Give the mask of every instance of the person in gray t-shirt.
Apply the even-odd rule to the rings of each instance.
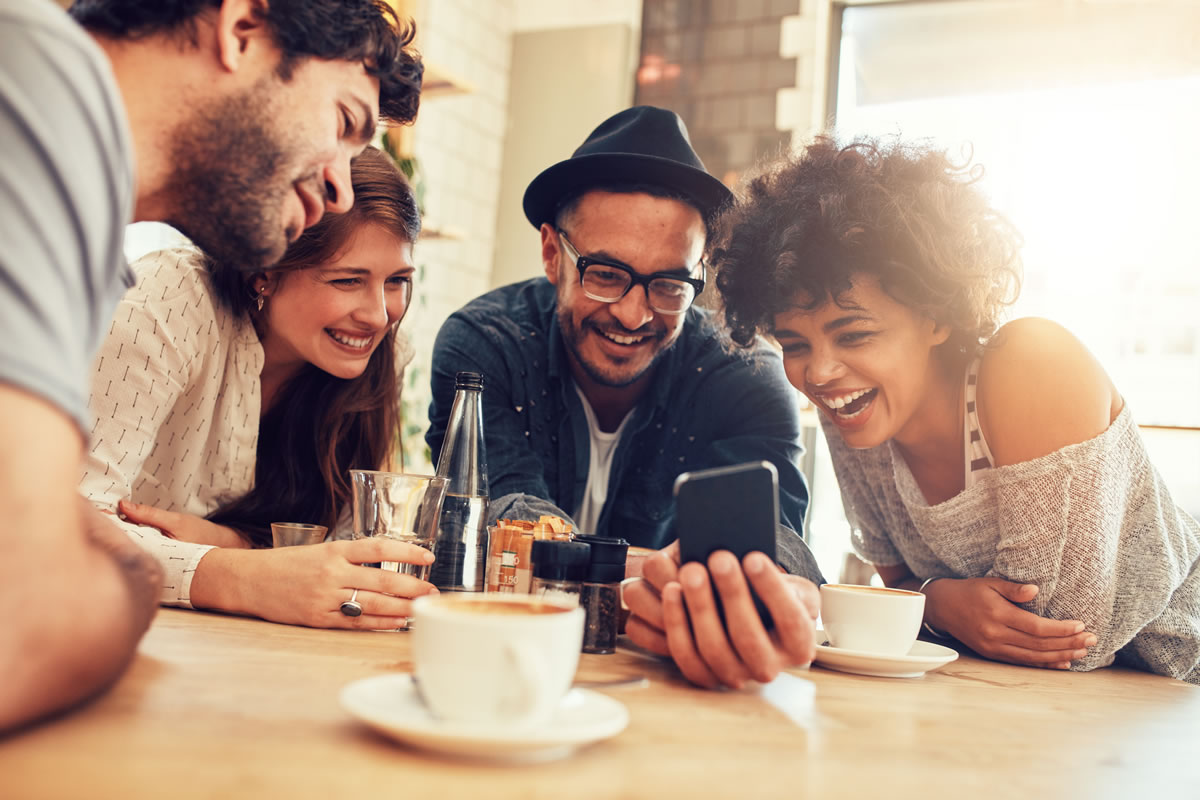
[[[311,0],[291,4],[288,14],[259,13],[245,4],[90,0],[71,9],[82,28],[49,0],[0,0],[0,258],[0,619],[0,733],[89,697],[119,676],[153,617],[163,578],[157,564],[76,493],[81,454],[93,429],[86,412],[91,361],[118,299],[132,281],[121,251],[125,223],[137,220],[166,220],[185,232],[223,268],[260,269],[274,263],[288,244],[326,212],[350,208],[349,162],[370,140],[380,113],[394,123],[415,117],[422,67],[407,46],[413,33],[370,0]]]

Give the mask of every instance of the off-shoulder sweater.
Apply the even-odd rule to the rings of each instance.
[[[919,580],[934,577],[968,578],[990,576],[1039,586],[1039,594],[1024,608],[1047,618],[1080,620],[1099,640],[1071,669],[1085,671],[1118,662],[1200,684],[1200,524],[1176,505],[1149,457],[1127,406],[1103,434],[1030,461],[977,472],[976,484],[944,502],[929,506],[905,461],[892,442],[864,450],[850,449],[827,421],[823,423],[858,554],[875,565],[906,565]]]

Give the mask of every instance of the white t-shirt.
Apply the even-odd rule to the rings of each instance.
[[[586,487],[581,505],[574,515],[578,533],[589,534],[594,533],[607,496],[613,458],[624,429],[632,416],[632,409],[624,418],[614,432],[605,432],[601,430],[593,410],[583,392],[577,384],[573,384],[582,404],[587,422],[590,440],[589,465]]]

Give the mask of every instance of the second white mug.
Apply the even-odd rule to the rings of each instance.
[[[822,628],[835,648],[890,655],[906,655],[917,639],[924,613],[925,595],[918,592],[860,585],[825,584],[820,587]]]

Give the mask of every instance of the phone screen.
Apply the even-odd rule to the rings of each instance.
[[[740,560],[749,552],[758,551],[775,560],[776,529],[778,522],[778,480],[776,468],[765,460],[680,474],[675,483],[676,531],[679,540],[681,564],[696,560],[704,564],[713,552],[727,549]],[[751,587],[751,593],[760,616],[768,630],[773,624],[769,613]],[[719,596],[713,586],[713,593],[723,617]]]

